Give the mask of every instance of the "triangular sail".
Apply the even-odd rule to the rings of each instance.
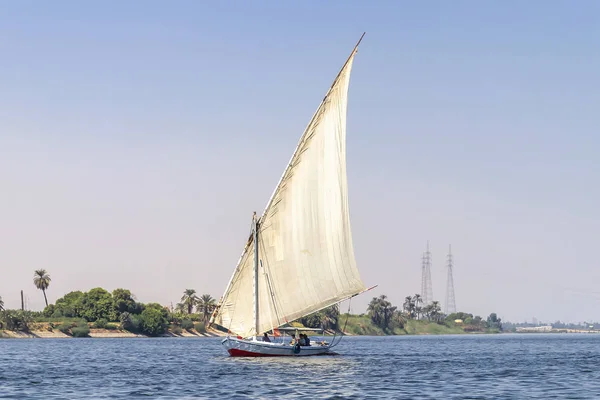
[[[243,337],[253,336],[324,308],[363,291],[365,287],[359,275],[354,256],[349,214],[346,168],[346,117],[349,80],[356,49],[355,48],[306,129],[282,178],[259,221],[258,252],[261,263],[258,282],[259,311],[258,318],[258,333],[254,324],[253,291],[253,267],[254,245],[251,237],[215,314],[211,321]]]

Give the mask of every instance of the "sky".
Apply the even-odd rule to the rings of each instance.
[[[43,296],[32,283],[34,269],[46,268],[53,280],[47,294],[51,302],[72,290],[129,288],[140,301],[175,305],[186,288],[221,297],[247,238],[253,210],[262,212],[308,121],[361,34],[367,31],[354,62],[349,91],[347,138],[347,162],[352,231],[358,268],[366,285],[379,287],[352,300],[352,312],[363,312],[370,298],[383,294],[400,307],[405,296],[420,292],[421,255],[430,241],[434,298],[444,302],[446,289],[446,253],[452,244],[457,309],[485,316],[492,312],[509,321],[571,321],[600,320],[600,256],[595,251],[600,232],[600,112],[600,3],[592,1],[416,2],[385,1],[223,2],[174,1],[34,2],[0,2],[0,294],[9,308],[20,307],[19,291],[23,289],[30,309],[43,309]]]

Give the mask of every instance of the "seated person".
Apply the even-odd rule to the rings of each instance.
[[[270,338],[268,337],[267,332],[264,332],[263,338],[263,342],[271,342]]]
[[[306,346],[307,344],[308,338],[307,340],[307,335],[305,334],[301,334],[300,345],[302,346]]]
[[[305,346],[310,346],[310,338],[306,335],[304,335],[305,341]]]

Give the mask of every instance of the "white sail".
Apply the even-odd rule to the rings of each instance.
[[[261,263],[258,282],[258,326],[254,325],[253,279],[254,245],[250,239],[212,321],[243,337],[253,336],[314,312],[361,292],[365,287],[359,275],[354,256],[349,214],[346,168],[346,119],[348,86],[356,48],[342,69],[305,131],[296,150],[259,223],[258,252]]]

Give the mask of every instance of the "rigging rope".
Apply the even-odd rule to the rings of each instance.
[[[332,343],[330,347],[331,348],[332,348],[336,346],[340,343],[342,338],[344,335],[349,317],[350,313],[351,301],[352,298],[349,298],[348,310],[346,314],[346,320],[344,324],[344,326],[340,333],[339,339],[338,340],[335,344],[335,340],[337,333],[334,332],[334,335],[332,339]]]

